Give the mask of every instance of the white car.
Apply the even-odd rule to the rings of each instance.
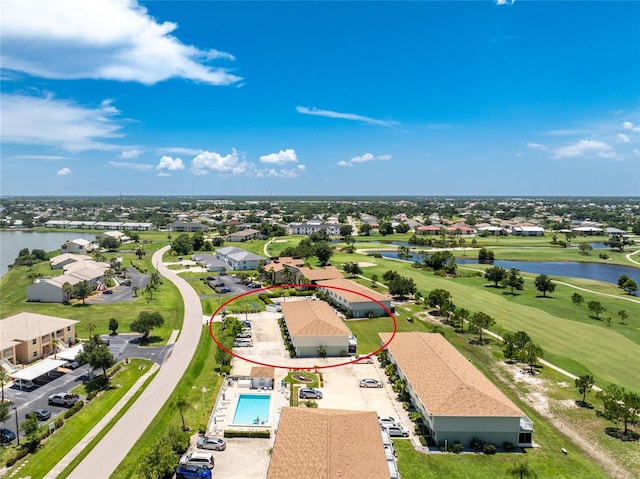
[[[253,347],[253,342],[249,340],[250,341],[244,340],[237,340],[233,342],[233,347]]]
[[[395,425],[387,425],[383,426],[386,430],[389,436],[392,437],[408,437],[409,435],[409,429],[399,424]]]
[[[355,359],[356,360],[356,364],[373,364],[373,359],[371,356],[367,357],[365,356],[361,356],[357,355]]]
[[[381,426],[385,426],[387,425],[394,426],[398,425],[398,421],[394,418],[389,416],[378,416],[378,421]]]
[[[182,464],[197,465],[202,467],[206,467],[210,469],[214,468],[214,459],[212,454],[208,452],[192,452],[186,454],[182,456],[179,462]]]
[[[384,387],[382,382],[375,379],[369,378],[365,378],[360,381],[360,387],[369,388],[380,388]]]

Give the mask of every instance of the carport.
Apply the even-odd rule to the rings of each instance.
[[[37,363],[10,374],[21,390],[24,384],[25,385],[30,388],[33,384],[33,380],[37,378],[57,369],[67,362],[66,360],[50,359],[45,359]]]
[[[75,360],[78,354],[83,351],[83,344],[79,344],[70,348],[68,348],[57,353],[56,357],[67,361],[71,361]]]

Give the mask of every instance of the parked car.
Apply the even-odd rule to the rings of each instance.
[[[252,329],[251,328],[251,322],[247,320],[244,320],[243,322],[246,328]]]
[[[390,437],[408,437],[409,435],[409,429],[399,424],[395,425],[387,425],[383,426],[387,431]]]
[[[190,464],[180,464],[176,469],[176,479],[211,479],[212,477],[211,469],[202,466]]]
[[[369,378],[365,378],[360,381],[360,387],[371,388],[380,388],[384,387],[382,382],[375,379]]]
[[[313,388],[302,388],[299,393],[299,398],[302,399],[322,399],[323,396],[321,391],[318,390]]]
[[[197,442],[197,448],[202,449],[208,449],[213,450],[222,451],[226,449],[226,442],[224,439],[216,437],[202,437]]]
[[[16,439],[16,434],[12,431],[8,429],[4,428],[0,428],[0,444],[6,445],[11,443],[12,442]]]
[[[72,361],[63,365],[64,368],[72,369],[73,370],[78,368],[79,366],[80,368],[80,363],[76,361]]]
[[[102,294],[106,294],[109,295],[113,294],[113,290],[107,289],[102,292]]]
[[[251,341],[236,340],[233,344],[234,347],[253,347],[253,342]]]
[[[398,421],[394,418],[389,416],[378,416],[378,421],[381,426],[390,425],[397,425]]]
[[[222,287],[218,289],[218,292],[221,294],[228,293],[232,291],[228,288],[226,287]]]
[[[373,364],[373,358],[371,357],[361,356],[357,355],[355,359],[356,361],[356,363],[363,364]]]
[[[55,405],[65,407],[71,407],[79,400],[79,396],[75,394],[63,393],[56,393],[48,397],[48,405]]]
[[[45,421],[51,418],[51,412],[45,409],[37,409],[27,413],[25,416],[27,418],[32,415],[35,415],[38,420],[41,421]]]
[[[236,339],[251,339],[251,336],[252,338],[251,332],[243,332],[235,336]]]
[[[180,459],[180,464],[185,464],[194,465],[211,469],[214,467],[214,459],[212,454],[208,452],[193,452],[183,455]]]

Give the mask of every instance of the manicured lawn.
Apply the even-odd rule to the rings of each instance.
[[[96,325],[95,333],[104,334],[109,333],[108,326],[109,318],[116,318],[119,323],[119,332],[129,331],[129,325],[138,315],[142,311],[160,311],[165,320],[165,324],[152,332],[158,338],[156,342],[165,342],[173,330],[181,328],[183,313],[183,306],[182,299],[174,285],[168,281],[164,281],[153,294],[153,298],[138,291],[138,297],[135,301],[106,304],[83,304],[77,301],[71,304],[43,303],[26,302],[26,288],[32,282],[27,277],[29,272],[27,267],[19,267],[11,270],[4,275],[0,281],[0,296],[2,303],[0,314],[3,318],[22,312],[30,312],[77,320],[82,322],[75,327],[79,337],[87,337],[86,324],[90,322]],[[132,254],[130,258],[149,272],[154,271],[150,262],[150,253],[142,260],[138,260]],[[33,272],[40,272],[44,275],[51,275],[52,271],[48,263],[39,263],[33,267]],[[124,264],[129,264],[127,259]]]
[[[304,371],[292,371],[285,377],[284,381],[292,384],[297,385],[302,387],[315,388],[319,387],[319,378],[317,374]],[[307,378],[312,381],[306,382],[293,378],[293,376],[301,376]]]
[[[176,397],[184,396],[191,405],[184,413],[186,425],[190,427],[196,432],[199,425],[207,422],[222,382],[222,377],[215,372],[215,368],[218,366],[215,360],[215,345],[208,332],[208,327],[204,327],[201,336],[196,352],[184,375],[176,386],[169,399],[111,477],[116,478],[127,478],[138,477],[136,473],[140,459],[170,425],[182,426],[179,412],[172,404]],[[206,390],[203,405],[203,386]],[[220,328],[219,323],[214,323],[214,328]],[[176,455],[176,466],[179,459]]]
[[[65,421],[64,426],[43,442],[41,447],[35,455],[29,456],[15,465],[14,470],[22,463],[26,464],[20,469],[20,477],[43,477],[75,446],[77,442],[93,428],[102,418],[124,395],[131,387],[147,370],[152,365],[151,361],[139,359],[134,359],[111,378],[111,383],[114,387],[102,393],[72,417]],[[142,365],[147,367],[143,370],[139,370]]]
[[[576,307],[569,298],[576,291],[559,284],[551,299],[537,298],[538,293],[530,280],[525,281],[525,290],[516,296],[486,286],[484,278],[439,278],[429,272],[411,267],[410,263],[352,254],[336,253],[332,259],[333,264],[338,265],[348,261],[369,261],[377,266],[362,268],[367,278],[376,273],[380,279],[386,270],[396,270],[400,275],[412,277],[421,292],[426,295],[432,289],[441,288],[449,291],[456,306],[465,308],[472,312],[483,311],[495,318],[500,330],[526,331],[533,340],[542,347],[548,360],[576,374],[593,373],[599,386],[612,382],[636,391],[640,391],[640,369],[634,366],[640,356],[640,342],[637,330],[640,326],[640,304],[620,299],[600,297],[584,292],[580,292],[585,298],[585,304]],[[612,326],[608,327],[605,322],[590,319],[586,303],[592,299],[598,299],[607,309],[607,314],[612,316]],[[617,310],[625,309],[629,314],[628,325],[618,325]],[[581,286],[589,283],[580,281]]]

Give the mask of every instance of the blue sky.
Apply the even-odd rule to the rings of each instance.
[[[640,2],[539,2],[535,1],[411,2],[171,2],[3,0],[0,6],[0,36],[2,61],[0,195],[590,195],[639,196],[640,186]]]

